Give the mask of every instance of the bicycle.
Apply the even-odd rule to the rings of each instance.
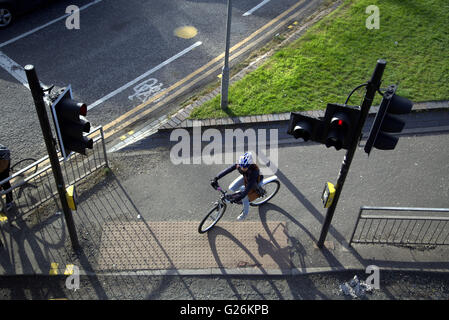
[[[17,194],[17,198],[21,198],[24,188],[27,187],[37,188],[38,187],[28,182],[23,183],[25,179],[30,176],[37,172],[38,168],[37,160],[33,158],[26,158],[17,162],[10,166],[11,176],[17,174],[15,181],[15,185],[20,185]],[[3,204],[0,211],[0,212],[4,212]],[[2,189],[0,185],[0,190]],[[19,167],[20,164],[20,169]]]
[[[221,193],[220,199],[213,204],[213,207],[209,210],[207,214],[200,223],[197,231],[201,234],[207,232],[214,227],[224,214],[226,210],[228,202],[231,204],[230,197],[225,190],[224,190],[219,186],[215,189]],[[274,175],[269,177],[262,180],[259,184],[258,189],[259,197],[254,200],[250,202],[250,206],[260,206],[266,203],[274,197],[277,193],[280,187],[280,182],[277,176]]]

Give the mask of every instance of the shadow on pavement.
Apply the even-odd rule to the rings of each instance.
[[[209,232],[207,235],[211,249],[218,266],[219,266],[223,275],[227,276],[228,274],[219,256],[216,244],[218,236],[223,236],[228,238],[238,245],[252,261],[255,266],[263,275],[267,275],[266,270],[262,267],[262,263],[236,238],[232,234],[226,230],[218,226],[214,226],[213,232]],[[278,263],[281,270],[286,268],[289,263],[286,261],[276,261],[277,254],[275,252],[271,252],[271,254],[274,258],[277,264]],[[229,286],[232,290],[237,299],[242,299],[242,297],[230,279],[228,281]],[[266,280],[270,283],[271,287],[276,294],[278,299],[284,299],[281,293],[275,285],[270,280]]]
[[[156,299],[159,292],[168,286],[177,273],[174,264],[150,226],[143,218],[140,212],[116,176],[111,172],[106,180],[84,193],[80,200],[82,204],[79,208],[77,225],[83,226],[79,234],[85,233],[85,243],[81,244],[84,249],[84,256],[80,261],[82,268],[96,274],[91,280],[95,281],[97,276],[104,276],[109,280],[103,283],[111,284],[109,288],[104,289],[110,294],[105,296],[98,294],[98,299],[119,299],[125,297],[145,297],[149,299]],[[138,272],[155,265],[159,266],[161,270],[172,270],[169,275],[162,275],[150,283],[146,283],[145,277],[139,277]],[[189,288],[185,284],[184,288],[189,292]],[[193,293],[190,298],[194,299]]]

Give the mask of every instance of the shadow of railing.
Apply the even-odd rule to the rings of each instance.
[[[10,183],[11,187],[6,190],[0,189],[0,210],[5,207],[3,198],[6,194],[10,193],[13,199],[13,209],[7,212],[8,220],[12,221],[25,215],[30,214],[37,210],[51,200],[56,198],[58,193],[52,167],[49,163],[49,156],[45,156],[13,174],[6,179],[0,181],[0,185]],[[93,138],[93,145],[92,149],[87,150],[85,155],[77,153],[71,153],[66,160],[59,158],[59,162],[64,181],[67,186],[73,185],[81,181],[102,167],[108,167],[108,163],[102,127],[101,126],[92,130],[87,136]]]
[[[80,204],[75,219],[83,254],[78,261],[82,269],[89,274],[95,275],[93,281],[97,277],[108,278],[103,283],[104,290],[107,294],[107,299],[133,298],[137,299],[157,297],[160,290],[169,283],[178,273],[172,259],[149,224],[135,205],[133,201],[116,176],[111,172],[104,181],[85,191],[80,197]],[[151,285],[145,276],[155,276]],[[189,290],[188,285],[183,286],[194,300],[194,296]],[[97,297],[103,299],[101,295]]]

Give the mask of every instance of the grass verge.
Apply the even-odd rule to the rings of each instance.
[[[369,80],[378,59],[383,58],[388,62],[383,79],[383,86],[398,84],[398,94],[408,98],[415,102],[445,100],[449,98],[449,5],[448,0],[346,0],[341,6],[312,27],[298,40],[279,50],[259,68],[231,86],[229,92],[229,106],[227,110],[220,110],[220,95],[193,110],[190,117],[199,119],[324,109],[328,103],[343,103],[351,90],[358,85]],[[371,5],[376,5],[379,9],[379,29],[367,29],[366,22],[372,13],[366,13],[366,8]],[[361,90],[353,96],[348,104],[359,105],[365,91]],[[380,102],[380,95],[374,103]]]

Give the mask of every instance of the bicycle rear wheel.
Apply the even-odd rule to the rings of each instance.
[[[219,202],[214,205],[214,206],[207,214],[203,219],[199,225],[198,230],[199,233],[204,233],[208,231],[220,220],[224,213],[226,209],[226,204],[224,203]]]
[[[259,206],[267,202],[273,198],[276,194],[278,191],[280,187],[280,182],[276,180],[273,180],[262,186],[263,192],[262,196],[258,198],[251,202],[250,203],[251,206]]]

